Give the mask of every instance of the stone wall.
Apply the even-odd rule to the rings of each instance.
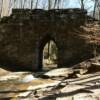
[[[32,10],[26,9],[14,9],[11,16],[2,18],[1,22],[0,23],[0,63],[1,65],[12,66],[15,68],[25,69],[30,70],[34,70],[32,71],[38,70],[42,68],[42,55],[43,49],[46,43],[50,40],[54,40],[58,48],[58,67],[64,67],[64,66],[68,67],[92,56],[92,49],[91,45],[88,44],[85,39],[81,37],[81,34],[85,33],[86,31],[83,30],[79,27],[85,24],[84,23],[86,19],[86,11],[83,11],[79,9],[72,9],[58,10],[54,10],[46,11],[39,9]]]

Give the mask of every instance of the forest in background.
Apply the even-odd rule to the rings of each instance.
[[[60,9],[73,8],[77,8],[86,9],[88,12],[88,14],[98,19],[100,19],[100,0],[0,0],[0,17],[7,16],[9,16],[14,8],[17,9],[15,8],[24,9],[47,9],[45,10],[54,9]]]

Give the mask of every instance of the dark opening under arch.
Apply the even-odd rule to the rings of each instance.
[[[50,60],[54,61],[52,62],[57,64],[55,66],[54,64],[54,68],[56,66],[57,68],[58,64],[57,62],[58,52],[58,47],[56,42],[54,38],[53,38],[49,35],[48,35],[46,36],[40,41],[39,52],[39,67],[38,65],[39,69],[43,69],[44,67],[44,57],[45,59],[44,55],[44,51],[45,53],[44,49],[48,47],[45,47],[49,44],[47,43],[52,43],[50,44],[51,48],[50,51],[53,51],[51,53],[52,53],[52,57],[51,54],[49,56],[51,59]],[[54,48],[55,48],[57,52],[56,53],[56,58],[55,55],[53,53],[55,53]],[[53,55],[54,57],[57,59],[53,59]],[[53,50],[51,50],[51,49],[52,49]],[[47,60],[45,60],[45,61],[46,61]],[[50,66],[49,65],[49,67],[50,67]],[[50,57],[50,56],[51,56],[51,57]],[[52,66],[52,67],[53,67],[53,66]]]

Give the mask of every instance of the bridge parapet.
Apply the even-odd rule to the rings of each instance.
[[[34,22],[37,23],[58,23],[67,24],[69,27],[69,25],[72,26],[74,25],[74,27],[77,23],[77,26],[83,25],[86,19],[87,12],[86,10],[82,10],[77,8],[75,9],[54,9],[50,10],[36,9],[32,10],[28,9],[13,9],[12,12],[11,16],[2,18],[1,22],[6,23],[16,23],[14,22],[18,23],[22,21],[23,23],[29,21],[27,22],[32,21],[33,21],[34,24]]]

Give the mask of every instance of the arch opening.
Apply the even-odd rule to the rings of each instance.
[[[54,41],[53,40],[49,40],[45,45],[43,49],[43,53],[42,62],[43,69],[48,69],[57,68],[57,59],[58,49]]]
[[[43,69],[44,70],[49,70],[55,68],[59,67],[58,66],[58,48],[56,43],[54,39],[49,36],[48,36],[45,38],[44,39],[41,44],[40,46],[39,55],[39,68]]]

